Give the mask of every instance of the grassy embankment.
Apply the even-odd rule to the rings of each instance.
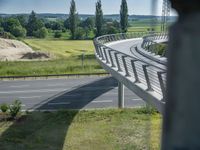
[[[84,111],[70,111],[48,112],[33,112],[23,116],[22,118],[17,121],[0,122],[0,144],[1,150],[40,150],[38,149],[45,150],[103,150],[101,149],[109,150],[119,150],[123,149],[130,150],[140,150],[138,149],[147,150],[156,150],[160,149],[161,116],[155,112],[146,113],[146,109],[143,108],[139,109],[113,110]]]
[[[54,59],[48,61],[18,62],[1,62],[0,65],[0,75],[2,76],[17,75],[42,75],[51,74],[84,73],[89,73],[104,72],[98,64],[94,56],[94,48],[93,44],[91,40],[78,41],[55,39],[25,39],[24,41],[35,50],[37,51],[38,50],[47,52],[53,55]],[[82,66],[82,54],[84,49],[85,51],[84,50],[85,57],[84,62],[84,66]]]

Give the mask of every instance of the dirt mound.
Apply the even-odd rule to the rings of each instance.
[[[39,52],[35,52],[33,53],[29,53],[23,54],[25,55],[20,58],[22,59],[48,59],[49,57],[47,54]]]
[[[47,54],[39,52],[35,52],[27,45],[20,41],[14,40],[4,39],[0,38],[0,61],[16,61],[25,60],[42,59],[47,59],[50,57]]]

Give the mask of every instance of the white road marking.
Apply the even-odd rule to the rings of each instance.
[[[112,103],[114,101],[110,100],[102,100],[98,101],[93,101],[90,103]]]
[[[32,90],[18,91],[0,91],[0,94],[7,94],[22,93],[41,93],[56,92],[60,92],[65,91],[70,89],[41,89],[39,90]]]
[[[130,99],[133,101],[142,101],[142,99],[138,99],[140,98],[136,99]]]
[[[25,104],[21,104],[21,107],[26,107],[26,105]],[[14,106],[12,104],[9,106]]]
[[[69,102],[62,102],[58,103],[48,103],[48,105],[68,105],[72,103]]]
[[[68,84],[49,84],[46,86],[51,87],[62,86],[66,86]]]
[[[19,99],[32,99],[37,98],[41,98],[43,96],[32,96],[30,97],[19,97]]]
[[[31,85],[20,85],[16,86],[18,85],[14,86],[15,85],[9,87],[16,88],[20,88],[29,87]]]

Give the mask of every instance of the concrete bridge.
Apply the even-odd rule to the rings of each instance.
[[[159,56],[152,53],[151,49],[155,47],[156,44],[168,41],[168,34],[164,33],[151,33],[141,32],[139,33],[124,33],[111,35],[107,35],[99,37],[94,40],[94,43],[96,51],[96,57],[98,61],[104,69],[108,71],[111,75],[119,81],[118,94],[118,99],[119,107],[122,108],[124,107],[124,85],[148,103],[154,106],[159,112],[163,113],[164,111],[165,100],[166,82],[166,68],[167,58]]]
[[[157,42],[166,42],[167,40],[167,36],[154,34],[145,33],[135,34],[127,34],[109,35],[97,38],[94,42],[96,49],[96,55],[97,59],[104,69],[111,73],[119,82],[119,106],[123,108],[123,85],[125,85],[149,103],[157,108],[163,114],[162,141],[161,150],[169,150],[182,149],[187,150],[200,149],[200,142],[199,138],[200,128],[200,124],[199,109],[200,103],[199,99],[200,95],[200,71],[199,67],[200,61],[200,32],[199,28],[200,24],[200,0],[170,0],[171,2],[172,8],[176,9],[179,15],[179,18],[175,24],[170,27],[169,37],[168,59],[156,56],[150,52],[152,50]],[[163,9],[163,29],[165,28],[168,10],[168,9]],[[163,6],[167,6],[168,7],[167,0],[164,0]],[[166,85],[166,70],[167,72],[167,88]],[[132,49],[127,53],[128,48]],[[162,39],[161,37],[166,37]]]

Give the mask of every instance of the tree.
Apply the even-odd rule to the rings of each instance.
[[[63,34],[59,31],[56,31],[54,35],[54,38],[60,38],[62,35]]]
[[[2,24],[2,26],[6,32],[11,32],[12,31],[14,27],[21,26],[19,20],[15,18],[6,18]]]
[[[75,39],[82,40],[80,39],[84,39],[85,32],[83,28],[82,27],[78,27],[75,35]]]
[[[64,27],[68,30],[70,29],[70,23],[69,18],[67,18],[64,23]]]
[[[126,0],[122,0],[121,5],[120,15],[120,19],[121,31],[123,32],[127,32],[128,24],[128,8]]]
[[[33,33],[39,30],[44,27],[44,23],[41,21],[43,20],[41,20],[36,17],[36,13],[33,11],[32,11],[30,16],[29,17],[27,27],[27,35],[29,36],[33,36]]]
[[[6,18],[2,24],[2,26],[5,32],[6,32],[10,33],[16,37],[25,37],[26,35],[26,29],[22,27],[18,19],[14,18],[7,18],[7,20]],[[10,35],[6,33],[4,34],[2,33],[3,31],[0,32],[4,35],[7,35],[5,36]]]
[[[33,36],[37,37],[38,38],[45,38],[47,36],[48,32],[48,30],[44,27],[43,27],[39,29],[38,30],[33,32]]]
[[[96,11],[95,16],[96,16],[95,20],[96,30],[96,37],[99,36],[103,35],[102,34],[103,19],[103,14],[101,0],[98,0],[96,4]]]
[[[2,27],[3,22],[3,18],[0,17],[0,27]]]
[[[26,29],[24,28],[20,25],[21,26],[15,26],[11,31],[12,35],[14,35],[16,37],[25,37],[26,35]]]
[[[87,19],[81,22],[80,26],[84,28],[89,28],[87,29],[92,30],[94,27],[94,18],[92,17],[88,17]]]
[[[18,19],[22,27],[25,28],[27,25],[27,17],[24,15],[19,15],[15,17],[17,18],[15,19]]]
[[[74,0],[71,0],[71,4],[69,16],[69,28],[71,32],[71,38],[74,39],[75,39],[76,30],[77,26],[77,16],[78,16],[76,12],[76,5]]]

